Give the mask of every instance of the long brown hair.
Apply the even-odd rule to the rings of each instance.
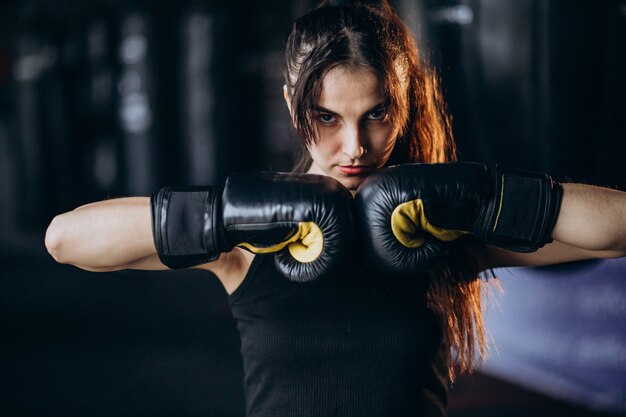
[[[409,30],[387,1],[378,2],[358,1],[336,5],[324,0],[318,7],[296,21],[287,42],[284,71],[295,129],[305,146],[317,139],[310,113],[319,98],[323,79],[331,69],[339,66],[352,69],[365,68],[375,73],[380,81],[381,94],[389,100],[388,109],[390,121],[400,126],[400,132],[388,165],[413,162],[447,162],[456,160],[456,148],[452,133],[450,118],[447,113],[438,78],[434,70],[420,57],[417,47]],[[478,278],[486,257],[483,244],[469,237],[456,240],[445,263],[429,273],[428,306],[439,316],[443,330],[443,342],[451,348],[448,363],[448,375],[452,382],[455,376],[455,362],[461,373],[470,371],[487,356],[487,344],[483,316],[484,294],[488,289],[486,280]],[[311,164],[311,157],[303,146],[294,168],[295,172],[305,172]]]

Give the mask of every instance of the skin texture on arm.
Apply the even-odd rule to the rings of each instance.
[[[563,198],[558,218],[552,233],[553,242],[532,253],[517,253],[493,247],[488,248],[490,268],[510,266],[539,266],[588,259],[607,258],[614,258],[626,256],[626,192],[588,185],[564,183],[563,188]]]

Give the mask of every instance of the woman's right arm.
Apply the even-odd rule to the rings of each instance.
[[[87,204],[69,212],[58,215],[51,222],[46,232],[45,242],[47,250],[57,262],[74,265],[83,269],[100,272],[124,269],[167,269],[158,259],[152,237],[150,206],[149,197],[133,197],[108,200]]]
[[[132,197],[107,200],[84,205],[72,211],[56,216],[49,225],[45,238],[45,244],[48,251],[57,262],[68,264],[90,271],[105,272],[125,269],[158,270],[169,269],[159,260],[153,240],[150,201],[149,197]],[[221,254],[217,260],[194,267],[214,272],[229,294],[242,282],[254,255],[235,247],[231,252]]]

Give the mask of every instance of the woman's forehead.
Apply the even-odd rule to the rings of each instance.
[[[322,81],[322,87],[318,101],[318,105],[331,109],[333,106],[338,107],[352,107],[368,109],[384,100],[381,91],[381,83],[375,73],[367,69],[356,69],[341,67],[336,67],[329,71],[324,77]]]

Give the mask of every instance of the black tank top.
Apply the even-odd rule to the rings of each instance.
[[[271,255],[256,255],[243,283],[230,297],[231,308],[240,333],[244,368],[247,415],[251,417],[368,416],[444,416],[447,399],[447,373],[446,362],[450,348],[443,345],[440,321],[426,308],[424,280],[416,279],[381,277],[374,274],[366,267],[343,271],[337,276],[318,283],[301,284],[288,281],[277,271]]]

